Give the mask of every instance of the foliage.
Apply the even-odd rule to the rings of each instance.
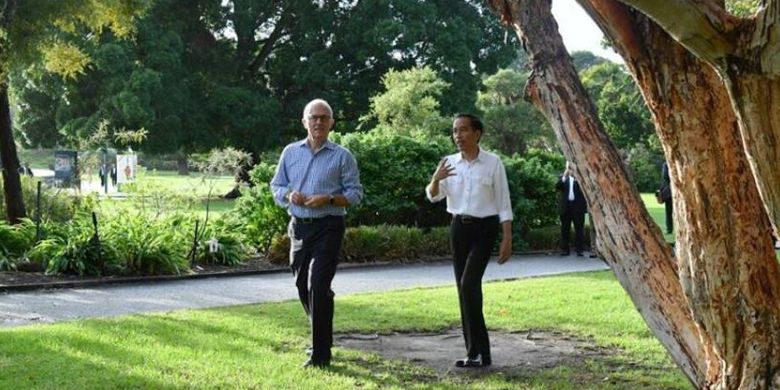
[[[227,147],[222,149],[213,149],[205,156],[201,156],[195,155],[191,156],[191,163],[201,172],[208,175],[236,175],[241,168],[251,162],[251,155],[244,151],[231,147]]]
[[[7,224],[4,220],[0,220],[0,271],[4,271],[15,270],[17,262],[24,258],[29,250],[33,247],[36,237],[36,228],[34,223],[28,219],[24,219],[21,224],[13,225]]]
[[[371,98],[371,112],[360,120],[365,124],[374,119],[378,122],[377,127],[386,132],[395,132],[407,135],[413,134],[417,132],[428,135],[440,134],[442,129],[446,128],[448,120],[441,116],[439,109],[439,102],[445,89],[450,85],[441,80],[432,68],[427,66],[422,68],[414,68],[402,71],[390,70],[381,78],[386,91]]]
[[[646,142],[648,138],[654,131],[649,112],[639,91],[632,79],[622,66],[611,62],[605,62],[587,69],[581,74],[583,84],[590,93],[596,103],[599,117],[604,125],[606,131],[615,145],[621,149],[627,149],[639,142]]]
[[[135,27],[133,41],[118,39],[123,33],[104,31],[89,35],[77,27],[58,37],[59,43],[80,49],[92,62],[83,70],[87,76],[73,80],[56,78],[42,66],[26,67],[14,76],[14,85],[23,106],[18,124],[27,145],[64,145],[92,130],[104,118],[119,127],[148,129],[149,135],[142,148],[146,152],[190,154],[224,146],[240,147],[255,154],[287,142],[300,134],[300,112],[305,103],[313,97],[324,97],[336,108],[337,129],[350,132],[369,111],[370,99],[381,87],[381,76],[391,69],[402,70],[428,66],[451,87],[442,94],[440,110],[447,116],[457,110],[472,110],[479,81],[475,74],[494,72],[498,67],[507,65],[517,48],[515,35],[508,35],[495,19],[484,17],[488,11],[482,1],[468,0],[423,2],[404,0],[357,2],[329,1],[222,1],[190,0],[185,7],[179,0],[157,0]],[[127,8],[142,2],[134,0]]]
[[[484,91],[478,93],[477,106],[483,113],[483,121],[486,128],[481,143],[490,149],[497,150],[505,154],[524,153],[529,146],[551,150],[556,148],[555,136],[551,128],[541,113],[529,103],[524,100],[523,93],[523,88],[527,81],[528,74],[509,69],[503,69],[490,76],[483,78]]]
[[[229,214],[221,216],[221,218],[206,225],[200,232],[200,240],[198,241],[197,262],[204,264],[217,264],[221,265],[232,266],[240,264],[248,258],[250,251],[245,242],[249,242],[243,233],[243,220],[237,218],[235,214]],[[216,251],[211,251],[210,242],[213,240],[216,244]]]
[[[575,51],[571,53],[571,55],[573,64],[578,73],[579,73],[592,67],[609,61],[608,59],[598,56],[589,51]]]
[[[626,162],[634,182],[640,192],[653,192],[660,187],[661,181],[661,167],[663,162],[663,158],[642,143],[638,143],[629,150]]]
[[[36,210],[37,184],[40,180],[34,177],[21,177],[24,203],[28,206],[30,213],[33,218],[40,213],[41,220],[49,220],[55,222],[62,222],[70,220],[78,211],[82,209],[82,198],[72,196],[58,189],[43,185],[41,193],[40,210]],[[4,203],[4,191],[2,191],[3,184],[0,181],[0,203]],[[0,207],[0,218],[5,219],[5,209]]]
[[[86,214],[79,214],[72,220],[65,223],[53,224],[47,223],[45,238],[36,245],[29,253],[29,258],[45,265],[47,274],[58,274],[62,273],[82,275],[100,275],[108,273],[113,273],[120,268],[120,258],[112,242],[98,239],[90,216]]]
[[[561,154],[531,149],[525,158],[517,155],[502,158],[506,169],[512,203],[514,217],[513,226],[514,243],[517,250],[529,246],[526,242],[530,230],[552,225],[558,223],[558,194],[554,186],[559,174],[563,170],[564,160]]]
[[[339,256],[345,261],[356,263],[379,262],[390,261],[394,262],[415,261],[449,256],[451,252],[449,240],[449,227],[437,227],[426,230],[422,229],[388,225],[382,225],[373,226],[360,226],[347,228]],[[286,264],[289,260],[289,240],[286,235],[277,237],[274,241],[266,257],[270,261],[277,264]]]
[[[157,217],[142,212],[122,210],[114,215],[106,216],[106,220],[102,227],[102,235],[115,249],[122,267],[120,273],[125,274],[150,275],[165,274],[181,274],[189,270],[188,262],[186,258],[188,243],[186,234],[190,225],[183,223],[189,219],[181,215],[173,214]]]
[[[757,11],[760,5],[760,0],[727,0],[725,3],[727,10],[733,14],[738,16],[747,17],[751,15]]]
[[[371,225],[386,224],[424,227],[443,225],[448,219],[442,204],[431,204],[426,198],[424,190],[438,162],[444,155],[451,153],[452,143],[443,136],[407,136],[375,129],[367,133],[354,133],[343,136],[335,135],[334,139],[352,152],[358,162],[365,196],[360,204],[349,209],[347,222],[351,225]]]
[[[255,185],[242,192],[242,197],[238,199],[235,208],[230,212],[243,222],[243,233],[250,243],[262,252],[267,252],[270,248],[274,238],[283,234],[287,231],[288,216],[286,210],[275,204],[270,187],[270,183],[276,167],[262,161],[250,171],[250,181]]]

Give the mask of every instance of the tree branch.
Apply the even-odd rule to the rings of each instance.
[[[286,11],[276,24],[273,31],[265,41],[258,53],[252,61],[247,67],[249,74],[253,75],[263,66],[273,50],[274,46],[278,40],[284,36],[284,33],[286,21]]]
[[[680,43],[705,61],[715,64],[722,64],[724,58],[734,54],[736,45],[734,31],[743,24],[743,20],[730,14],[717,2],[705,0],[668,0],[664,1],[650,0],[619,0],[622,2],[638,10],[652,19]]]

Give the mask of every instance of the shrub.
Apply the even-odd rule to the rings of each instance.
[[[539,251],[554,251],[560,249],[560,224],[556,225],[548,226],[532,229],[527,234],[522,250]],[[584,227],[584,238],[585,246],[588,247],[590,240],[590,229],[587,223]],[[573,243],[573,228],[572,230],[572,245]]]
[[[229,214],[216,221],[210,223],[202,230],[198,244],[197,261],[203,264],[217,264],[230,266],[240,264],[248,258],[250,254],[249,248],[243,243],[247,241],[241,230],[241,221],[236,218],[234,214]],[[216,251],[212,252],[210,246],[210,240],[214,240],[218,243]]]
[[[358,263],[390,261],[419,260],[425,258],[450,255],[449,228],[439,227],[426,230],[400,226],[381,225],[377,226],[362,226],[347,228],[339,257],[346,261]],[[268,261],[278,264],[286,264],[289,260],[289,239],[285,236],[279,236],[273,240],[273,244],[267,256]]]
[[[4,221],[0,221],[0,271],[5,270],[15,270],[18,262],[22,260],[35,242],[36,229],[34,223],[28,219],[24,219],[21,224],[13,225],[9,225]]]
[[[95,229],[90,215],[85,213],[77,214],[74,219],[66,223],[45,223],[45,238],[30,251],[29,257],[44,264],[48,274],[102,275],[107,274],[178,274],[186,272],[189,268],[186,254],[189,247],[183,221],[189,217],[182,214],[154,215],[136,210],[117,209],[114,214],[103,215],[99,222],[98,233],[99,241],[95,236]]]
[[[111,242],[116,251],[122,266],[120,272],[124,274],[154,275],[161,274],[180,274],[185,272],[190,268],[186,256],[188,246],[186,237],[177,226],[181,219],[180,215],[168,215],[156,218],[146,214],[130,211],[123,211],[109,219],[103,226],[104,237]]]
[[[628,153],[627,164],[631,174],[631,178],[640,192],[653,192],[660,187],[661,179],[661,167],[663,160],[663,156],[641,143],[637,143]]]
[[[274,174],[275,166],[265,163],[260,163],[250,171],[250,179],[254,186],[243,191],[242,197],[237,200],[234,209],[230,212],[231,218],[235,217],[239,224],[243,226],[242,231],[248,241],[262,252],[267,252],[272,245],[274,238],[285,233],[289,217],[286,210],[275,204],[269,184]]]
[[[91,217],[85,214],[79,214],[72,220],[66,223],[47,223],[47,236],[30,251],[29,257],[40,262],[45,265],[47,274],[57,274],[64,273],[82,275],[101,275],[105,273],[112,273],[121,266],[115,249],[110,241],[96,239]]]
[[[84,210],[81,197],[72,195],[57,188],[53,188],[46,186],[42,186],[41,197],[41,219],[62,222],[72,219],[77,212]],[[28,216],[32,218],[36,215],[37,184],[40,179],[33,177],[21,176],[22,186],[23,200],[28,212]],[[5,207],[5,200],[2,179],[0,182],[0,218],[4,220],[7,219]]]
[[[443,203],[431,204],[426,198],[424,190],[436,166],[442,157],[453,152],[452,143],[444,136],[432,137],[400,135],[392,132],[380,132],[375,130],[367,133],[353,133],[342,136],[337,135],[333,137],[353,153],[358,163],[365,196],[361,204],[349,209],[348,220],[349,225],[378,225],[385,224],[423,227],[434,226],[441,226],[448,223],[449,219]]]

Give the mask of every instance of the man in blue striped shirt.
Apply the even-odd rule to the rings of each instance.
[[[311,356],[303,366],[323,367],[330,364],[331,355],[334,303],[331,283],[336,271],[338,257],[345,230],[344,214],[346,206],[358,204],[363,196],[356,160],[349,150],[328,140],[329,133],[334,123],[333,112],[329,104],[320,98],[308,103],[303,112],[302,122],[308,133],[307,138],[287,145],[283,151],[274,177],[271,182],[275,203],[288,209],[291,219],[288,229],[291,244],[290,263],[303,307],[310,320],[312,332]]]

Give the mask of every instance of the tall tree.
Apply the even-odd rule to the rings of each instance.
[[[313,96],[328,99],[336,110],[338,131],[352,131],[370,108],[370,98],[382,88],[381,76],[391,69],[400,70],[428,66],[452,86],[440,95],[442,114],[473,109],[480,73],[491,73],[508,64],[517,49],[513,35],[504,43],[505,33],[495,19],[483,17],[486,5],[476,0],[443,1],[391,0],[335,1],[288,0],[234,0],[217,2],[210,0],[159,0],[139,23],[136,38],[131,43],[104,35],[99,46],[82,35],[71,35],[71,43],[85,48],[95,59],[84,77],[43,93],[29,77],[19,77],[21,86],[33,88],[20,95],[23,103],[35,107],[20,125],[23,132],[46,130],[53,117],[60,132],[75,135],[91,131],[103,119],[109,119],[114,126],[133,128],[143,127],[151,131],[143,149],[151,152],[198,151],[217,145],[232,145],[257,153],[300,136],[300,110]],[[29,134],[30,141],[43,138]]]
[[[370,126],[376,124],[385,131],[408,135],[415,133],[444,135],[444,131],[449,125],[449,121],[441,116],[439,109],[439,102],[443,92],[449,85],[440,79],[430,67],[425,67],[400,71],[391,70],[382,77],[385,91],[372,97],[370,113],[361,119],[364,123]]]
[[[95,31],[108,28],[114,31],[120,36],[126,36],[131,33],[134,20],[146,7],[149,0],[111,0],[101,1],[65,0],[54,2],[43,0],[5,0],[0,11],[0,157],[3,169],[3,185],[6,202],[7,217],[10,222],[15,223],[27,215],[22,198],[21,185],[18,171],[19,161],[13,136],[8,95],[8,77],[11,70],[41,59],[49,69],[67,76],[73,77],[82,72],[89,62],[88,57],[77,47],[64,43],[58,39],[63,31],[67,32],[82,27]]]
[[[524,154],[529,146],[534,146],[548,151],[554,146],[554,135],[549,125],[537,109],[526,101],[516,86],[525,84],[529,74],[510,69],[503,69],[483,79],[484,90],[478,93],[477,106],[483,114],[483,118],[487,131],[482,143],[495,150],[499,150],[508,155],[516,153]]]
[[[753,389],[780,388],[780,271],[769,239],[775,207],[772,192],[778,188],[766,165],[776,166],[777,117],[769,104],[777,80],[770,75],[780,62],[773,58],[773,28],[778,20],[778,3],[769,0],[755,16],[743,20],[725,12],[722,1],[654,1],[579,0],[626,62],[650,107],[671,170],[678,232],[674,258],[663,243],[659,229],[652,224],[605,133],[566,53],[550,12],[550,1],[494,0],[489,2],[508,25],[514,26],[531,53],[534,71],[526,90],[532,101],[546,113],[563,145],[565,155],[577,163],[599,233],[605,239],[601,251],[651,329],[696,387],[722,389]],[[764,88],[755,88],[760,79]],[[624,5],[636,6],[640,13]]]
[[[654,132],[648,109],[636,85],[623,66],[607,61],[588,68],[580,72],[580,77],[584,85],[589,92],[596,105],[599,117],[604,126],[607,133],[619,149],[628,150],[638,143],[647,144],[648,138]]]

